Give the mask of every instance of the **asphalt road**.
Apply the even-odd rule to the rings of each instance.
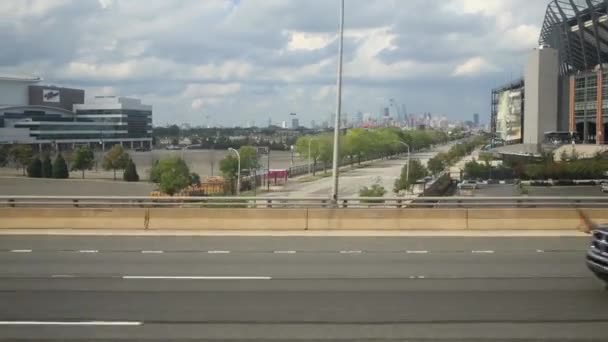
[[[483,238],[445,237],[415,238],[409,237],[363,238],[168,237],[72,237],[2,236],[0,240],[0,340],[95,340],[120,341],[125,340],[186,341],[202,340],[325,341],[514,341],[604,341],[608,324],[608,295],[585,268],[584,257],[587,241],[583,238]]]

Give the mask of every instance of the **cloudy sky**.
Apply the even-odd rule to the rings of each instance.
[[[335,107],[335,86],[337,59],[338,0],[1,0],[0,5],[0,75],[32,75],[44,78],[44,83],[85,88],[89,95],[119,95],[137,97],[154,106],[156,126],[173,123],[239,125],[253,120],[259,125],[286,120],[291,112],[298,113],[302,124],[327,120]],[[487,122],[489,114],[490,89],[521,75],[527,52],[536,46],[547,0],[346,0],[344,111],[350,114],[358,111],[377,113],[393,98],[414,113],[429,112],[455,119],[470,119],[476,111]]]

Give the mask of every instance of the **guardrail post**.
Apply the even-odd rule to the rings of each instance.
[[[74,207],[78,208],[79,207],[78,202],[80,202],[76,199],[73,200],[74,206]]]
[[[14,207],[16,206],[15,204],[15,200],[13,199],[9,199],[8,202],[10,207]]]
[[[343,200],[343,208],[348,208],[348,200]]]
[[[327,200],[322,200],[321,203],[322,203],[321,207],[324,208],[328,207],[326,206],[327,202]]]
[[[272,208],[272,200],[267,200],[267,208]]]
[[[398,209],[402,209],[403,207],[402,203],[404,202],[400,199],[398,199],[397,202],[397,207]]]

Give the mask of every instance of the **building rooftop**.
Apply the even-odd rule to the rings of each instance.
[[[39,77],[26,77],[22,76],[4,75],[0,75],[0,81],[7,81],[22,82],[26,82],[37,83],[43,80]]]

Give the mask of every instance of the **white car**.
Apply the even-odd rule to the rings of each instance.
[[[608,183],[602,183],[601,186],[601,191],[605,193],[607,193],[608,191]]]

